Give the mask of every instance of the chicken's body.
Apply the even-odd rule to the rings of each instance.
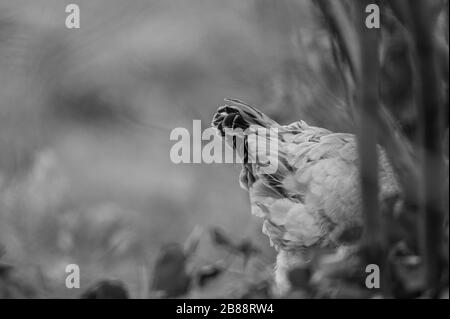
[[[362,231],[362,218],[360,206],[361,198],[360,194],[356,137],[352,134],[334,133],[325,129],[309,126],[302,121],[285,126],[281,126],[254,108],[235,100],[229,100],[230,105],[220,108],[214,117],[213,124],[225,137],[227,128],[246,130],[244,134],[237,134],[238,138],[244,139],[249,160],[254,152],[258,154],[258,162],[244,163],[240,178],[241,186],[249,191],[252,214],[264,218],[263,231],[268,237],[278,252],[275,279],[282,292],[289,288],[286,276],[288,270],[299,263],[306,262],[311,248],[318,247],[337,247],[351,243],[357,240]],[[380,200],[398,194],[398,187],[392,170],[383,151],[379,149]],[[267,134],[268,148],[276,144],[277,155],[267,150],[264,155],[257,151],[251,140],[251,135],[258,134],[257,128],[262,128],[273,134]],[[277,170],[268,172],[266,163],[277,161]]]

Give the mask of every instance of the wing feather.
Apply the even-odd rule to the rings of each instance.
[[[280,154],[291,168],[279,170],[276,174],[264,174],[263,170],[257,168],[253,170],[256,182],[249,189],[252,208],[252,213],[264,219],[263,232],[269,236],[271,242],[278,249],[292,251],[317,245],[322,246],[338,245],[342,234],[349,230],[359,229],[363,226],[360,209],[360,193],[358,169],[358,157],[355,136],[347,133],[333,133],[324,129],[312,127],[303,122],[297,122],[286,127],[279,141]],[[380,181],[384,184],[395,184],[395,180],[389,168],[390,166],[380,148]],[[381,187],[382,191],[399,191],[394,187]]]

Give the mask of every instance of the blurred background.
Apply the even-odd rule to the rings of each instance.
[[[328,35],[311,1],[295,0],[274,1],[266,0],[189,0],[89,0],[66,1],[56,0],[0,0],[0,250],[1,260],[19,269],[19,277],[32,287],[16,294],[37,297],[77,297],[82,289],[103,278],[120,278],[128,287],[131,297],[141,298],[161,246],[173,242],[183,243],[197,226],[206,229],[219,226],[237,240],[249,239],[261,250],[263,259],[270,268],[275,256],[261,230],[260,220],[250,215],[247,193],[238,186],[239,165],[227,164],[172,164],[168,153],[174,142],[169,140],[170,131],[177,127],[192,128],[192,119],[201,119],[204,127],[208,127],[215,109],[228,97],[241,99],[259,108],[283,124],[302,119],[311,124],[342,132],[353,131],[344,101],[345,89],[336,68]],[[200,239],[196,261],[201,264],[222,259],[227,254],[212,244],[206,235]],[[229,273],[218,286],[208,292],[208,297],[223,296],[243,285],[242,274]],[[67,29],[65,7],[72,1],[80,6],[81,29]],[[65,267],[71,263],[79,264],[81,273],[81,289],[67,289]]]
[[[173,242],[183,242],[197,225],[204,228],[219,226],[236,238],[251,238],[266,255],[268,263],[273,262],[273,253],[265,236],[261,234],[261,222],[250,214],[247,193],[238,186],[239,165],[226,164],[173,164],[170,160],[170,131],[177,126],[192,130],[192,119],[201,119],[204,127],[208,127],[213,113],[226,97],[238,98],[259,107],[281,122],[301,119],[333,129],[350,129],[344,110],[326,116],[310,110],[315,104],[333,100],[338,91],[325,35],[312,19],[313,9],[309,1],[250,1],[113,0],[79,1],[81,29],[67,29],[65,7],[71,2],[58,0],[24,1],[1,0],[0,5],[0,240],[5,260],[25,270],[23,276],[38,286],[37,295],[45,297],[73,297],[81,292],[65,288],[65,266],[70,263],[80,264],[82,288],[101,278],[118,277],[129,287],[131,296],[138,298],[143,267],[151,267],[162,244]],[[198,254],[206,260],[218,260],[223,254],[206,239],[200,242]]]

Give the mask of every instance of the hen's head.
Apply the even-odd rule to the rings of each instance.
[[[212,124],[232,149],[237,151],[238,158],[243,160],[243,164],[254,164],[266,174],[271,174],[276,172],[278,168],[278,158],[279,154],[278,141],[278,129],[282,127],[260,111],[249,105],[237,100],[227,99],[228,105],[223,106],[218,109],[213,118]]]
[[[267,128],[276,126],[277,127],[280,125],[255,108],[241,101],[233,99],[224,99],[229,104],[219,107],[214,116],[212,122],[212,126],[216,127],[222,136],[225,136],[226,130],[231,132],[238,129],[245,131],[247,129],[251,126],[259,126]]]

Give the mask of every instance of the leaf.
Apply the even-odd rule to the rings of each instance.
[[[246,239],[245,239],[236,247],[237,251],[238,252],[243,255],[244,261],[244,265],[245,267],[248,261],[251,257],[260,253],[261,252],[259,248],[254,245],[250,240]]]
[[[221,275],[224,271],[225,269],[222,267],[215,265],[207,265],[200,268],[200,269],[197,273],[197,282],[200,287],[204,287],[207,283]]]
[[[253,244],[250,240],[246,239],[242,240],[239,244],[235,244],[224,231],[219,228],[213,228],[211,231],[212,240],[216,245],[221,246],[233,252],[233,253],[242,255],[245,263],[247,262],[250,257],[259,253],[260,253],[260,249]]]
[[[118,280],[102,280],[86,290],[80,297],[82,299],[128,299],[129,295],[124,283]]]
[[[162,248],[155,264],[153,275],[152,290],[155,291],[161,292],[164,297],[177,297],[185,294],[190,290],[191,278],[186,269],[186,262],[187,258],[181,245],[177,244],[170,244]]]
[[[212,229],[211,230],[211,236],[214,243],[219,246],[223,246],[228,248],[235,249],[234,243],[231,240],[225,233],[222,229],[216,227]]]
[[[246,239],[245,238],[237,247],[238,251],[240,252],[245,256],[249,256],[253,255],[258,254],[261,252],[259,248],[254,245],[250,240]]]
[[[0,263],[0,299],[17,299],[32,298],[36,298],[38,291],[34,285],[32,285],[33,279],[30,275],[31,269],[27,269],[27,271],[24,271],[14,266],[4,263]]]
[[[12,265],[1,262],[0,263],[0,276],[6,276],[15,268]]]
[[[184,252],[187,257],[191,256],[197,251],[201,237],[203,233],[203,229],[199,226],[196,226],[186,240],[185,244],[184,245]]]
[[[246,291],[242,294],[241,299],[268,299],[272,297],[271,289],[271,285],[269,281],[265,280],[263,281],[249,284],[246,288]]]

